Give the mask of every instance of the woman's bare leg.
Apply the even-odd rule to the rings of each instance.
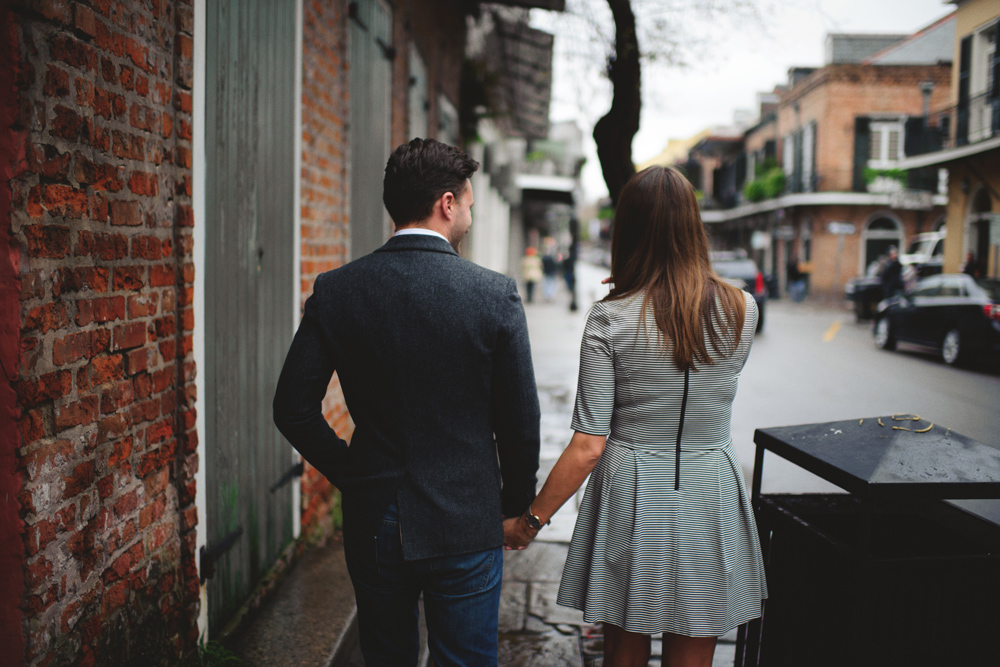
[[[650,657],[650,635],[629,632],[621,628],[608,623],[604,623],[604,667],[646,667]]]
[[[717,638],[713,637],[690,637],[669,633],[663,633],[663,652],[662,661],[663,667],[711,667]]]

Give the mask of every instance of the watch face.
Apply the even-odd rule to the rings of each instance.
[[[531,528],[535,530],[539,530],[542,525],[539,519],[535,516],[531,514],[526,514],[525,516],[528,524]]]

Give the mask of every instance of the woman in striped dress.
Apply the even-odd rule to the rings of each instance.
[[[663,660],[670,667],[710,666],[717,637],[760,615],[761,603],[768,593],[752,509],[730,435],[731,409],[739,376],[750,349],[758,317],[754,298],[720,279],[710,267],[707,238],[692,185],[673,168],[651,167],[634,176],[623,188],[614,220],[612,247],[613,290],[590,310],[582,344],[579,381],[572,426],[575,433],[526,515],[505,521],[506,546],[522,549],[590,474],[560,586],[558,603],[583,610],[587,622],[604,622],[605,667],[646,666],[650,652],[650,635],[663,633]]]

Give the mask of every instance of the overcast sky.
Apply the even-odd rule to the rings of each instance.
[[[715,19],[710,23],[686,25],[685,30],[702,38],[701,55],[684,68],[655,65],[643,68],[643,110],[640,130],[633,143],[633,158],[637,164],[659,155],[669,138],[685,138],[710,126],[731,124],[735,109],[754,109],[757,92],[767,91],[786,80],[789,66],[822,66],[825,34],[832,32],[889,33],[913,33],[954,10],[954,6],[941,0],[757,0],[762,7],[760,21]],[[561,20],[558,14],[535,11],[532,24],[557,33],[553,77],[553,94],[550,116],[553,121],[575,119],[585,132],[587,160],[582,179],[588,201],[607,194],[591,136],[593,123],[608,109],[610,86],[604,81],[598,83],[593,66],[583,64],[586,59],[569,55],[578,39],[566,36],[554,22]],[[594,16],[603,21],[604,8],[599,0],[595,0]],[[634,4],[655,5],[658,0],[633,0]]]

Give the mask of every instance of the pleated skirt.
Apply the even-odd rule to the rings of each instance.
[[[559,604],[582,610],[587,623],[607,622],[632,632],[654,635],[665,632],[695,637],[719,636],[761,615],[761,602],[768,595],[755,520],[743,476],[732,446],[681,452],[680,490],[674,490],[674,449],[641,450],[610,441],[592,473],[578,515],[557,598]]]

